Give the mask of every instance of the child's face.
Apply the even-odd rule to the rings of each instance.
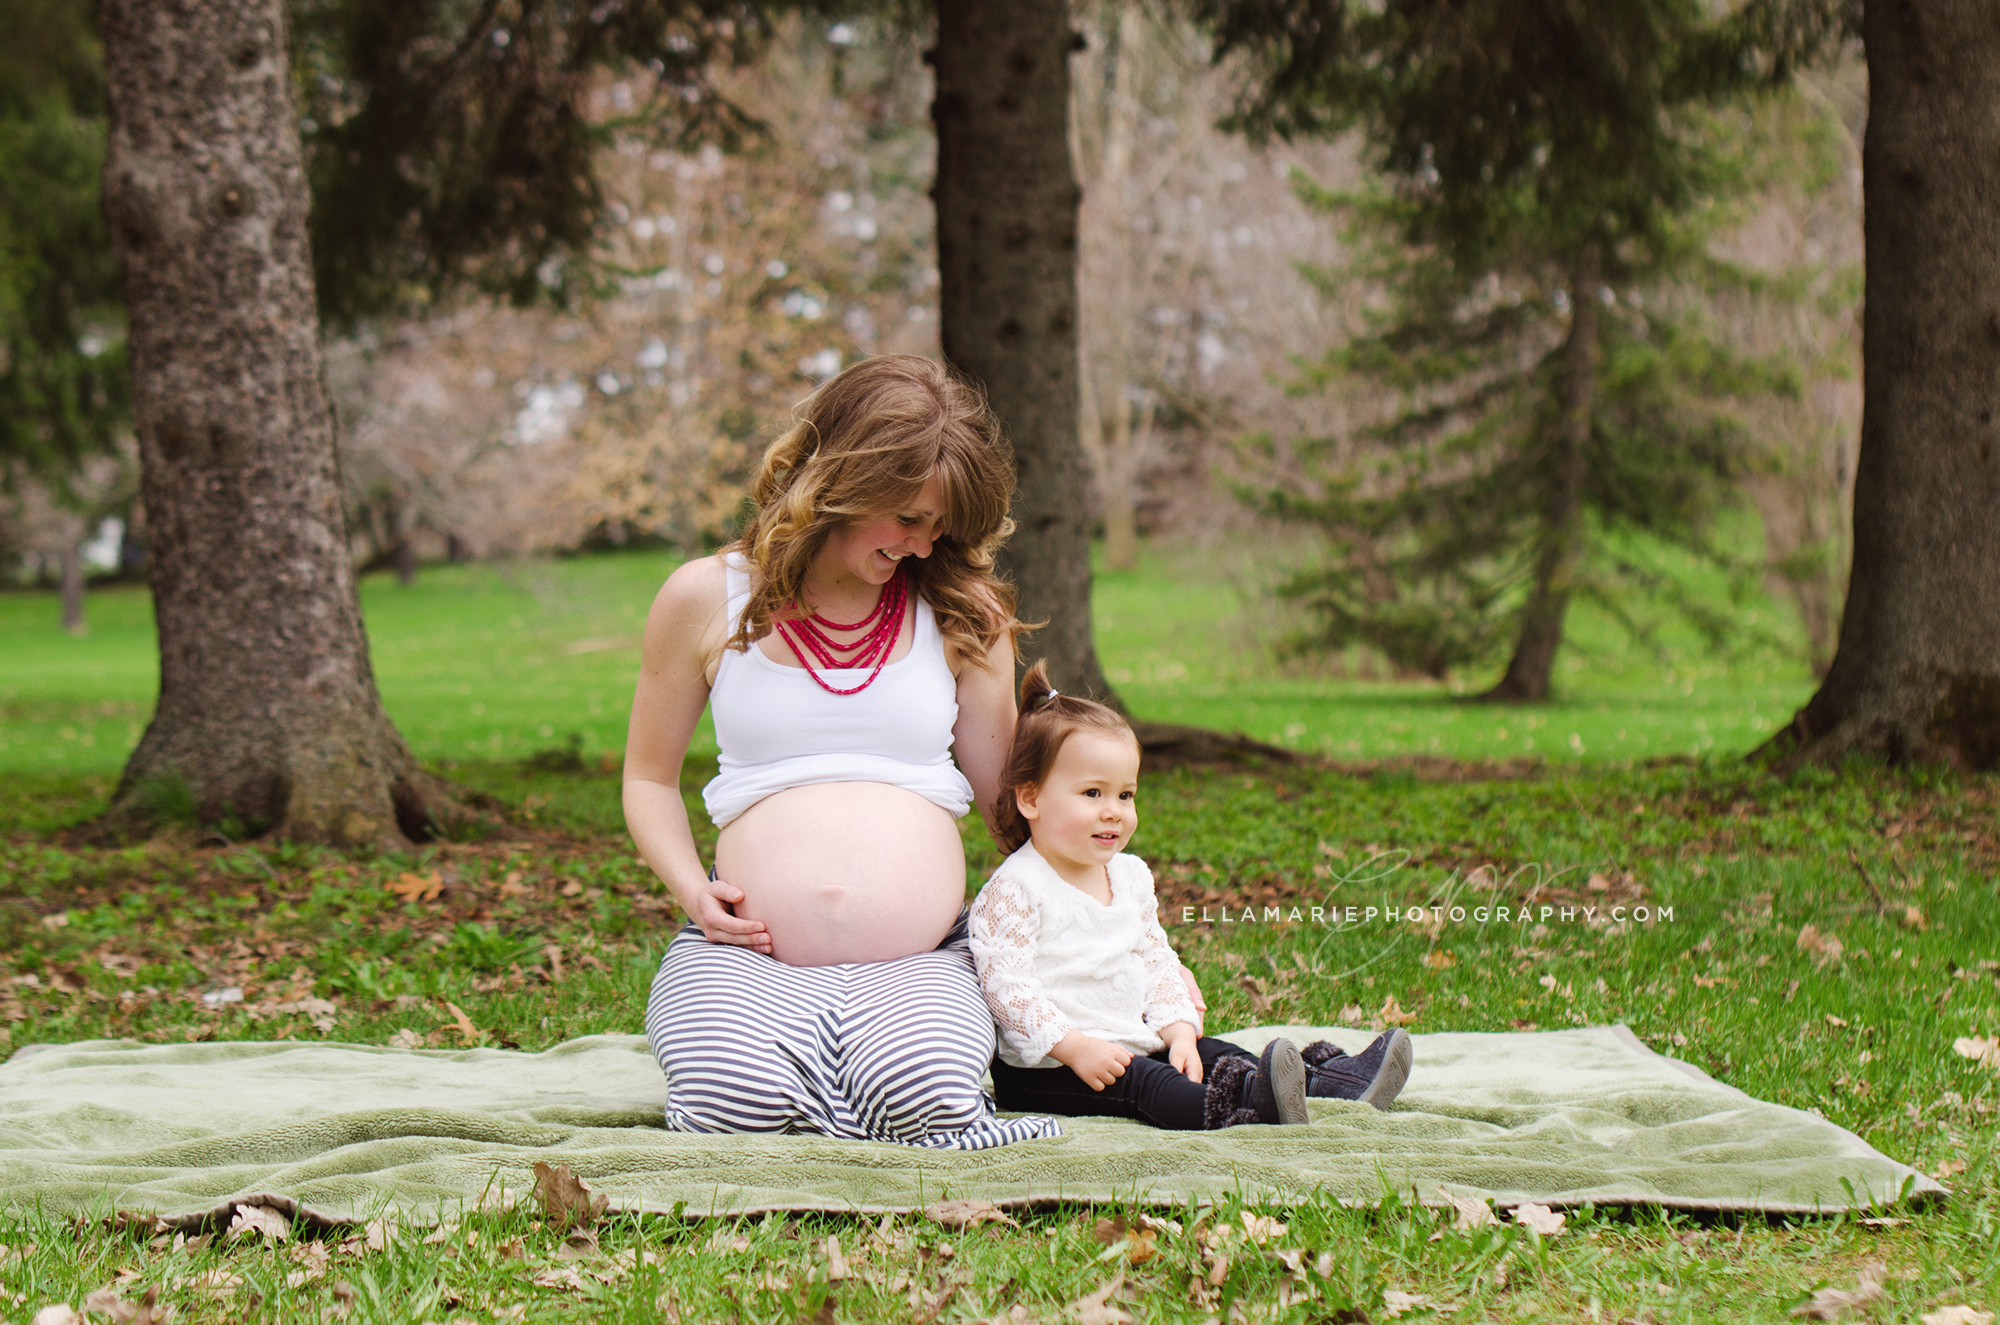
[[[1124,847],[1137,827],[1136,786],[1141,754],[1135,742],[1126,735],[1085,730],[1072,733],[1062,746],[1044,783],[1038,788],[1017,792],[1017,801],[1038,852],[1054,866],[1103,866]]]

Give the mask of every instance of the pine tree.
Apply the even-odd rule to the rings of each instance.
[[[1518,0],[1343,7],[1331,0],[1204,7],[1223,50],[1246,50],[1264,74],[1236,118],[1250,132],[1333,133],[1359,128],[1384,182],[1376,196],[1317,199],[1358,219],[1362,236],[1385,243],[1375,274],[1389,307],[1302,384],[1358,373],[1391,392],[1395,403],[1370,438],[1389,459],[1378,472],[1336,471],[1318,494],[1269,493],[1271,510],[1315,521],[1332,533],[1340,559],[1291,585],[1321,610],[1327,642],[1369,641],[1403,667],[1434,674],[1510,652],[1506,672],[1487,698],[1543,700],[1571,600],[1590,595],[1615,609],[1635,586],[1664,597],[1712,632],[1722,619],[1630,551],[1638,534],[1724,560],[1708,530],[1749,456],[1723,402],[1786,385],[1780,367],[1733,355],[1704,332],[1690,289],[1726,273],[1702,245],[1727,198],[1745,182],[1744,163],[1721,112],[1735,100],[1781,84],[1792,64],[1830,47],[1840,16],[1808,5],[1756,4],[1720,18],[1690,0],[1641,0],[1617,6],[1550,6]]]
[[[100,57],[85,7],[63,0],[22,0],[9,8],[9,38],[0,51],[0,256],[0,461],[8,461],[61,491],[66,477],[87,457],[107,451],[127,422],[122,311],[98,196],[104,149],[105,109]]]

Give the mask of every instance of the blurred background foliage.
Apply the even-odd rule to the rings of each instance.
[[[441,583],[536,581],[535,557],[621,547],[659,550],[646,574],[728,538],[754,457],[811,385],[867,353],[938,351],[927,34],[909,15],[760,17],[725,5],[619,6],[621,28],[567,7],[299,2],[294,43],[353,552],[359,566]],[[1107,667],[1150,716],[1200,720],[1192,679],[1149,690],[1162,667],[1239,686],[1393,684],[1395,694],[1445,696],[1489,685],[1531,580],[1535,488],[1507,482],[1506,447],[1547,421],[1551,366],[1567,327],[1567,273],[1520,238],[1544,229],[1518,189],[1494,195],[1526,218],[1501,248],[1455,250],[1434,231],[1422,145],[1385,155],[1360,117],[1262,140],[1226,126],[1248,65],[1173,11],[1128,0],[1077,0],[1071,144],[1084,190],[1079,247],[1084,440],[1103,534],[1099,611],[1131,624],[1118,576],[1183,585],[1144,610],[1175,621],[1177,603],[1207,603],[1201,629],[1255,665],[1153,657],[1138,636],[1106,631]],[[1707,163],[1665,214],[1649,258],[1629,246],[1605,274],[1598,438],[1607,479],[1593,495],[1560,694],[1580,658],[1672,688],[1704,668],[1805,680],[1829,659],[1839,614],[1858,419],[1861,68],[1849,56],[1758,100],[1698,100],[1683,127]],[[143,576],[144,531],[125,420],[120,316],[95,198],[105,110],[85,5],[26,0],[0,68],[0,573],[26,586],[72,580],[81,632],[83,580]],[[505,118],[528,76],[568,80],[572,119],[524,127]],[[1315,722],[1292,713],[1264,734],[1319,745]],[[388,603],[368,593],[386,691]],[[551,200],[526,185],[555,170],[579,192]],[[565,643],[629,633],[621,618],[570,634]],[[139,628],[105,597],[95,629]],[[1758,721],[1782,720],[1785,701],[1761,699]],[[1494,334],[1466,340],[1478,312]]]

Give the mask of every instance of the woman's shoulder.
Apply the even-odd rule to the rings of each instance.
[[[725,552],[687,560],[669,574],[660,593],[660,601],[676,604],[709,604],[726,596],[727,571],[724,560]]]
[[[647,619],[648,650],[658,645],[670,649],[693,649],[693,656],[701,658],[705,673],[727,627],[727,588],[724,568],[719,556],[708,556],[689,560],[670,573],[655,598]]]

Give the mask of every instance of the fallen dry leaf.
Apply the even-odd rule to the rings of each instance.
[[[986,1223],[1001,1223],[1018,1227],[1018,1223],[991,1202],[979,1200],[954,1200],[935,1203],[925,1209],[924,1214],[933,1221],[954,1229],[962,1230]]]
[[[1122,1272],[1093,1293],[1079,1298],[1064,1307],[1065,1314],[1072,1314],[1081,1325],[1128,1325],[1134,1318],[1119,1308],[1110,1304],[1109,1298],[1124,1286],[1124,1276]]]
[[[576,1229],[567,1235],[562,1245],[555,1253],[557,1261],[595,1260],[602,1254],[596,1233],[588,1229]]]
[[[411,872],[406,872],[387,885],[387,890],[395,894],[405,902],[432,901],[438,897],[442,888],[441,880],[436,873],[421,875]]]
[[[408,1050],[425,1048],[425,1040],[421,1034],[411,1028],[402,1028],[393,1033],[387,1041],[389,1047]]]
[[[480,1039],[482,1034],[472,1023],[466,1013],[454,1003],[444,999],[444,1006],[451,1013],[454,1020],[453,1024],[441,1029],[457,1031],[466,1041],[471,1042]]]
[[[1804,925],[1799,932],[1796,943],[1797,949],[1814,953],[1817,964],[1824,965],[1840,959],[1844,951],[1844,945],[1836,935],[1819,931],[1814,925]]]
[[[214,1266],[182,1281],[184,1286],[219,1295],[232,1292],[242,1284],[242,1277],[220,1266]],[[336,1297],[339,1288],[336,1284]]]
[[[546,1268],[533,1274],[531,1282],[539,1286],[574,1292],[582,1292],[585,1288],[584,1280],[575,1268],[565,1265]]]
[[[1270,1238],[1283,1236],[1288,1230],[1288,1224],[1274,1218],[1257,1215],[1248,1211],[1242,1211],[1240,1217],[1246,1235],[1253,1241],[1261,1245],[1266,1243]]]
[[[1434,970],[1443,970],[1448,969],[1456,965],[1455,957],[1448,951],[1441,949],[1431,949],[1422,959],[1424,965]]]
[[[1921,909],[1914,905],[1906,905],[1900,922],[1907,928],[1919,931],[1928,930],[1928,921]]]
[[[159,1290],[157,1284],[149,1287],[140,1302],[125,1301],[113,1286],[97,1290],[87,1295],[84,1301],[84,1316],[103,1316],[114,1325],[152,1325],[165,1320],[170,1310],[158,1307]]]
[[[1093,1237],[1110,1249],[1104,1258],[1122,1251],[1128,1263],[1135,1265],[1145,1263],[1157,1254],[1155,1229],[1137,1225],[1129,1225],[1123,1216],[1097,1220]]]
[[[536,1177],[536,1193],[548,1218],[563,1227],[588,1227],[604,1214],[608,1207],[608,1198],[593,1193],[592,1189],[572,1172],[566,1164],[552,1166],[537,1160],[532,1166]]]
[[[1453,1228],[1459,1230],[1470,1230],[1498,1224],[1486,1200],[1456,1195],[1440,1185],[1437,1190],[1449,1202],[1455,1213]]]
[[[41,1308],[32,1319],[31,1325],[82,1325],[82,1319],[73,1308],[66,1304],[51,1304]]]
[[[1358,1004],[1347,1004],[1342,1007],[1338,1014],[1338,1021],[1343,1024],[1358,1024],[1366,1014]]]
[[[289,1253],[290,1259],[302,1266],[311,1277],[317,1277],[325,1271],[331,1261],[331,1252],[326,1243],[314,1239],[292,1243]]]
[[[235,1237],[259,1234],[275,1242],[281,1242],[289,1238],[291,1231],[289,1219],[278,1211],[262,1205],[238,1204],[227,1231],[228,1236]]]
[[[511,1210],[520,1201],[520,1193],[495,1180],[480,1195],[476,1208],[483,1212]]]
[[[1399,1317],[1412,1309],[1426,1305],[1428,1300],[1424,1295],[1404,1292],[1392,1289],[1384,1291],[1384,1314],[1391,1318]]]
[[[1376,1014],[1376,1019],[1385,1025],[1394,1026],[1405,1026],[1418,1020],[1419,1013],[1403,1010],[1394,995],[1389,995],[1385,1000],[1381,1008]]]
[[[1995,1313],[1977,1310],[1961,1304],[1943,1306],[1933,1312],[1923,1314],[1919,1318],[1921,1325],[1992,1325]]]
[[[1983,1066],[2000,1071],[2000,1036],[1990,1037],[1960,1037],[1954,1040],[1953,1047],[1956,1053]]]
[[[1562,1233],[1567,1217],[1537,1203],[1528,1202],[1513,1208],[1512,1215],[1515,1222],[1529,1228],[1541,1236],[1554,1237]]]
[[[843,1253],[838,1237],[831,1235],[826,1238],[823,1249],[828,1265],[828,1278],[830,1282],[848,1279],[853,1276],[853,1272]]]
[[[728,1228],[718,1227],[713,1232],[706,1249],[711,1253],[724,1254],[740,1254],[749,1250],[751,1245],[750,1239],[746,1236],[732,1233]]]
[[[1851,1291],[1823,1287],[1811,1300],[1792,1309],[1792,1315],[1813,1320],[1834,1320],[1851,1310],[1857,1310],[1885,1296],[1880,1281],[1886,1267],[1882,1262],[1869,1262],[1858,1270],[1856,1289]]]

